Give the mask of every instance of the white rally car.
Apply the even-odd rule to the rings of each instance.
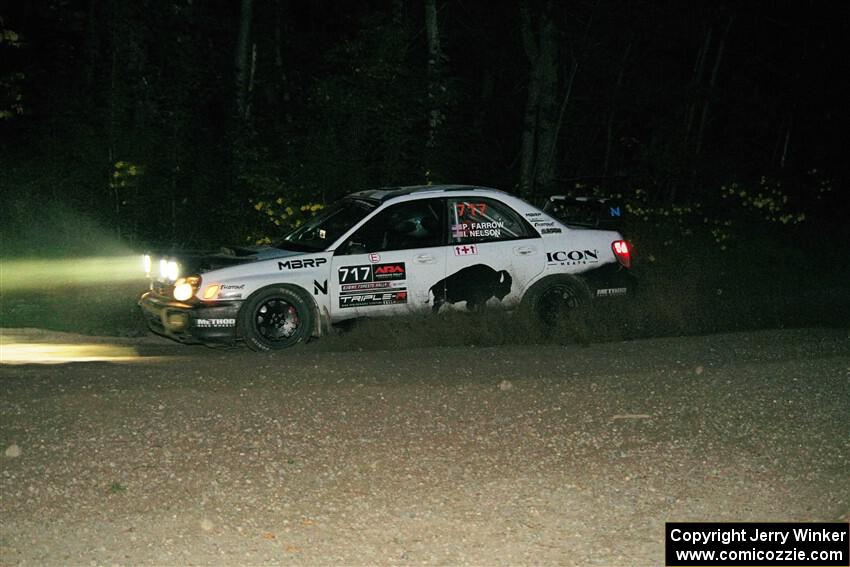
[[[590,300],[630,295],[634,289],[629,246],[619,232],[569,225],[518,198],[499,190],[470,186],[444,185],[363,191],[349,195],[271,246],[224,250],[217,254],[184,258],[182,265],[174,258],[143,258],[152,283],[139,302],[151,330],[182,342],[233,343],[242,339],[254,350],[281,349],[326,332],[332,324],[356,317],[438,312],[450,308],[477,310],[488,304],[527,310],[551,326],[563,312]]]

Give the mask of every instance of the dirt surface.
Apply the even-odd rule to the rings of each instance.
[[[0,564],[290,564],[663,565],[663,530],[665,521],[836,521],[850,513],[850,339],[846,330],[807,329],[623,342],[592,345],[346,350],[311,345],[272,355],[181,346],[155,340],[116,340],[118,362],[0,366]],[[47,339],[5,330],[8,357],[14,341]]]

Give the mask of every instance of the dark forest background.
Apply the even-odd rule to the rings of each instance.
[[[698,2],[625,0],[488,2],[468,0],[296,1],[286,0],[35,0],[4,3],[0,15],[0,162],[4,254],[90,252],[119,247],[209,247],[273,239],[324,204],[350,192],[373,187],[448,182],[495,186],[534,201],[554,193],[618,197],[629,211],[626,235],[634,244],[638,264],[679,283],[690,272],[702,288],[714,290],[731,276],[789,290],[842,287],[837,275],[846,263],[850,118],[847,89],[850,7],[846,2]]]

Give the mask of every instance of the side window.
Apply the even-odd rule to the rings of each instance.
[[[391,206],[380,212],[359,229],[341,245],[338,254],[345,255],[440,246],[444,244],[441,217],[441,211],[444,205],[442,199],[429,199],[425,200],[411,201]]]
[[[500,202],[489,199],[468,199],[449,199],[448,208],[450,230],[450,243],[455,244],[460,243],[467,244],[519,239],[538,236],[525,220],[506,205]]]

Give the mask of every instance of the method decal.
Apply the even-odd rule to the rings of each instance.
[[[607,297],[625,295],[627,294],[627,288],[622,287],[620,288],[609,288],[599,289],[595,292],[597,297]]]
[[[436,314],[445,303],[455,304],[465,300],[467,310],[476,310],[487,302],[490,298],[494,297],[501,301],[511,292],[512,278],[506,270],[498,271],[484,264],[477,264],[460,270],[433,285],[429,290],[434,297],[432,311]]]
[[[299,269],[307,267],[318,267],[328,261],[324,258],[318,258],[314,259],[310,258],[308,259],[298,259],[288,260],[284,262],[282,261],[278,261],[278,270],[293,269]]]
[[[455,256],[473,255],[478,255],[477,247],[474,245],[456,245],[453,250]]]
[[[390,291],[363,293],[357,292],[339,296],[339,307],[344,308],[385,305],[402,304],[407,303],[407,289],[394,289]]]
[[[213,318],[211,319],[195,319],[195,326],[202,328],[225,327],[232,327],[236,325],[236,320],[233,318]]]
[[[338,269],[339,284],[350,284],[366,282],[404,280],[406,276],[405,262],[397,262],[395,263],[388,263],[371,265],[343,266]]]
[[[579,250],[565,251],[547,252],[547,260],[550,265],[554,264],[569,265],[577,265],[598,263],[598,250]]]

